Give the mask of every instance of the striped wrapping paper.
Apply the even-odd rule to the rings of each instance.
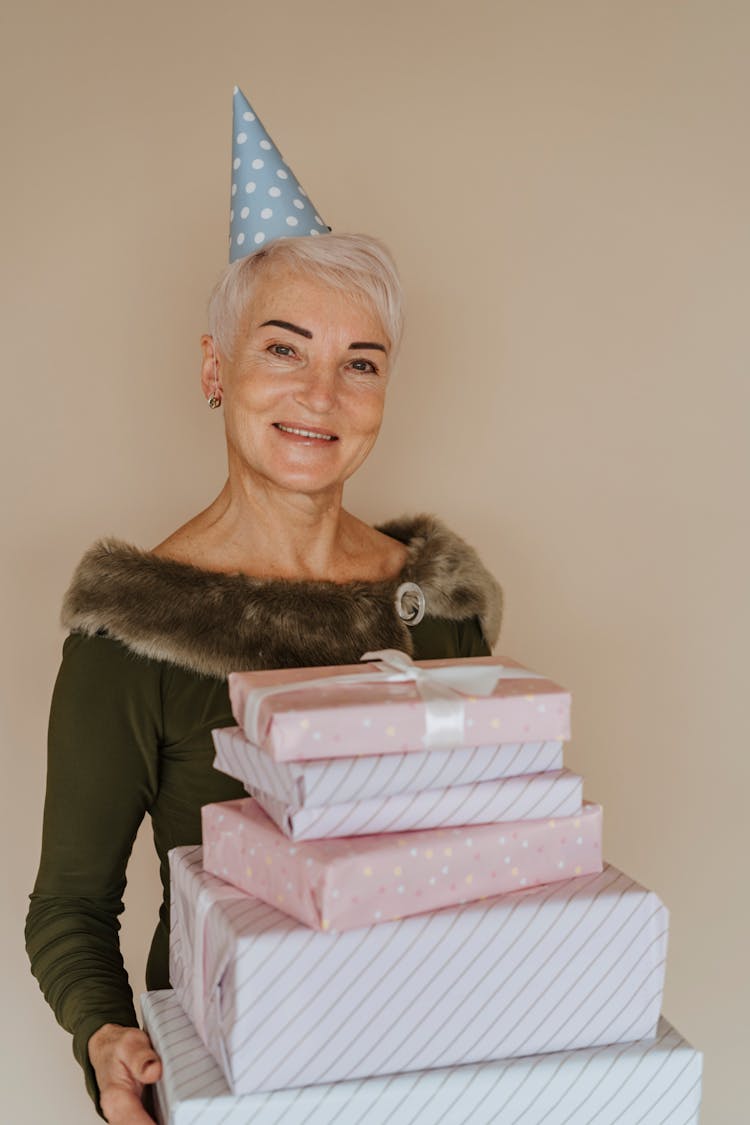
[[[314,929],[341,931],[401,917],[602,870],[602,807],[587,803],[577,815],[557,818],[306,841],[289,843],[254,800],[248,798],[204,806],[202,813],[203,863],[206,871],[279,908]]]
[[[413,751],[407,753],[299,761],[279,762],[247,740],[240,727],[232,727],[212,731],[216,751],[215,768],[244,782],[247,787],[260,790],[297,809],[339,804],[351,801],[460,785],[561,769],[563,764],[563,743],[559,741],[505,743],[447,750]]]
[[[701,1090],[701,1056],[662,1018],[655,1039],[629,1044],[526,1057],[512,1060],[421,1071],[258,1094],[233,1095],[219,1067],[205,1048],[172,990],[144,994],[141,1000],[144,1022],[163,1064],[163,1075],[154,1092],[159,1125],[316,1125],[599,1125],[698,1125]]]
[[[630,1041],[655,1035],[661,1001],[667,938],[667,913],[657,897],[609,865],[600,874],[335,935],[317,932],[202,871],[201,848],[177,848],[170,852],[172,887],[171,980],[180,1000],[235,1093],[249,1093]]]
[[[548,773],[525,775],[414,793],[406,793],[315,808],[299,809],[259,790],[251,790],[252,795],[288,839],[305,840],[379,834],[436,828],[573,816],[581,813],[583,779],[567,769]]]

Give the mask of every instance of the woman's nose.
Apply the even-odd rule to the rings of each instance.
[[[295,396],[296,401],[317,413],[326,413],[333,409],[336,404],[336,372],[334,364],[320,363],[306,367]]]

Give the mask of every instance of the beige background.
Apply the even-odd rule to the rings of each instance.
[[[475,545],[506,587],[508,610],[499,649],[554,675],[575,692],[575,736],[567,761],[587,778],[587,794],[606,805],[606,855],[662,895],[672,912],[665,1011],[706,1054],[704,1125],[738,1124],[747,1108],[748,903],[747,586],[749,161],[747,135],[750,6],[741,0],[516,0],[357,0],[125,3],[29,1],[4,5],[0,74],[3,127],[3,603],[2,734],[7,876],[2,922],[4,1119],[17,1123],[94,1121],[65,1034],[57,1028],[26,968],[20,932],[38,855],[47,703],[59,656],[58,607],[72,568],[90,540],[108,533],[150,546],[215,494],[223,478],[222,418],[207,411],[196,380],[206,294],[225,259],[231,88],[241,83],[323,214],[337,229],[376,232],[389,242],[401,265],[411,310],[408,335],[379,446],[348,492],[349,506],[372,521],[406,511],[435,510]],[[156,903],[155,866],[144,831],[132,867],[124,941],[137,989]]]

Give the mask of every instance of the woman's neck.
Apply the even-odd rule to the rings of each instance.
[[[408,554],[402,544],[376,531],[342,508],[343,488],[334,495],[313,496],[264,488],[240,488],[230,479],[212,503],[157,547],[154,553],[209,570],[246,573],[256,577],[323,580],[342,582],[358,579],[373,580],[394,576],[402,569]]]

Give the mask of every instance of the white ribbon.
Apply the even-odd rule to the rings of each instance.
[[[464,746],[465,706],[467,697],[491,695],[500,679],[547,679],[543,675],[520,668],[512,668],[501,665],[476,665],[467,661],[443,667],[422,668],[415,664],[407,654],[398,650],[388,649],[365,653],[360,660],[377,662],[372,672],[351,673],[288,683],[253,689],[247,695],[244,710],[244,728],[247,738],[257,745],[261,744],[268,729],[260,730],[260,710],[263,703],[270,696],[328,686],[354,684],[414,682],[425,707],[425,727],[424,746],[429,749]]]

